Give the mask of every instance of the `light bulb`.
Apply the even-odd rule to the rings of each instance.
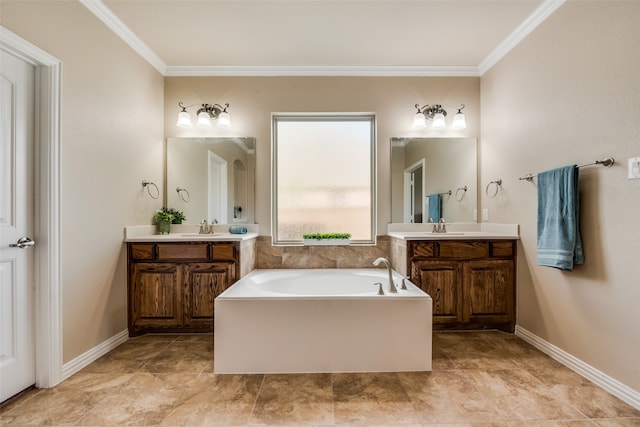
[[[443,113],[437,113],[434,115],[433,122],[431,128],[434,129],[442,129],[446,128],[446,126],[445,117]]]
[[[196,126],[198,127],[205,128],[212,128],[212,126],[209,114],[205,111],[203,111],[198,114]]]
[[[186,111],[182,110],[184,111],[179,112],[177,121],[176,126],[184,128],[191,128],[193,125],[190,114]]]
[[[453,120],[451,128],[455,130],[464,129],[467,127],[466,124],[466,120],[464,114],[459,111],[459,112],[455,114]]]
[[[415,129],[421,129],[426,128],[427,124],[426,123],[426,119],[423,113],[419,112],[415,114],[412,127]]]
[[[217,121],[217,127],[224,128],[231,128],[231,118],[229,113],[223,111],[223,112],[219,113]]]

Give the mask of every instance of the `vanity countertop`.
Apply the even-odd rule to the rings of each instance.
[[[468,223],[453,223],[446,224],[447,232],[445,233],[431,232],[433,224],[388,224],[388,228],[387,235],[391,237],[406,240],[489,240],[512,239],[519,239],[519,228],[518,224]]]
[[[244,234],[232,234],[227,231],[231,225],[215,225],[213,234],[198,234],[199,225],[171,225],[171,234],[157,234],[156,226],[152,225],[134,226],[126,226],[124,232],[124,242],[188,242],[195,241],[199,242],[214,241],[243,241],[257,238],[259,234],[258,229],[256,224],[240,224],[248,228],[248,232]]]

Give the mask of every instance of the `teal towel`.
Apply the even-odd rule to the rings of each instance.
[[[428,219],[432,220],[435,223],[439,222],[441,215],[441,194],[432,194],[428,196]]]
[[[234,234],[246,234],[248,230],[247,227],[243,226],[231,226],[229,229],[229,233]]]
[[[543,172],[538,174],[538,207],[537,230],[537,264],[565,270],[572,271],[575,264],[583,264],[584,258],[579,227],[579,191],[578,186],[579,170],[576,164]]]

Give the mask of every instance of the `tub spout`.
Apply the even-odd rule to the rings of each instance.
[[[388,259],[381,257],[376,259],[373,263],[373,265],[377,266],[381,263],[385,264],[387,268],[389,279],[389,292],[393,293],[397,293],[397,288],[396,288],[393,280],[392,271],[391,265]]]

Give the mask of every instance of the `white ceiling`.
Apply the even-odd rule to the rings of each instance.
[[[473,75],[479,76],[561,5],[563,0],[102,0],[81,0],[84,4],[164,75]]]

